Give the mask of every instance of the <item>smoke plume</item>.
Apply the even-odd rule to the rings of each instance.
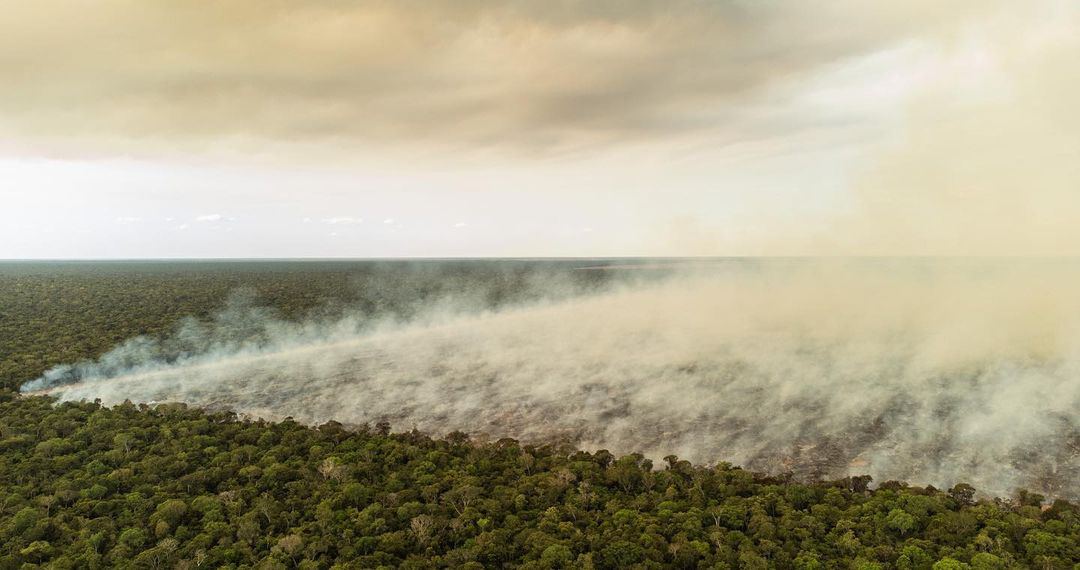
[[[388,420],[397,428],[443,433],[453,430],[539,442],[565,438],[587,448],[661,456],[671,453],[699,462],[729,461],[763,471],[813,478],[869,473],[878,481],[893,479],[942,486],[968,481],[983,491],[1006,495],[1020,486],[1066,497],[1080,497],[1080,384],[1075,379],[1080,369],[1080,265],[1060,260],[908,260],[728,262],[671,272],[665,279],[613,279],[601,290],[542,296],[495,310],[446,300],[414,311],[408,319],[363,320],[351,315],[328,322],[287,323],[254,306],[236,303],[211,324],[188,322],[166,340],[133,339],[96,362],[58,368],[23,387],[27,391],[46,390],[63,400],[102,399],[105,403],[183,401],[194,405],[227,407],[252,416],[357,423]]]

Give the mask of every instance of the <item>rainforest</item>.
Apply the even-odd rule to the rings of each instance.
[[[175,262],[15,262],[0,269],[3,400],[2,440],[4,564],[58,567],[437,567],[441,566],[831,568],[951,568],[1070,567],[1077,558],[1077,419],[1068,401],[1036,407],[1047,390],[1068,385],[1067,332],[1074,305],[1064,291],[1075,268],[1062,263],[881,260],[842,263],[800,260],[589,259],[585,260]],[[1030,309],[1020,321],[992,311],[1001,299]],[[1050,284],[1031,295],[1035,276]],[[991,321],[1010,327],[987,335]]]

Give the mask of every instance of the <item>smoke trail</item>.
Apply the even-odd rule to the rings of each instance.
[[[359,327],[347,317],[336,322],[262,325],[260,343],[202,342],[208,350],[168,361],[147,359],[146,341],[131,341],[96,363],[52,373],[23,387],[31,391],[68,378],[81,380],[49,390],[62,399],[100,398],[105,401],[183,401],[198,405],[227,407],[262,417],[354,423],[388,420],[397,426],[439,433],[455,430],[536,441],[567,437],[585,447],[661,456],[672,453],[697,461],[730,461],[769,472],[790,471],[807,478],[869,473],[877,480],[898,479],[944,486],[966,481],[986,491],[1004,495],[1021,486],[1064,497],[1080,497],[1080,349],[1079,267],[1074,262],[1025,262],[770,262],[680,273],[662,281],[614,284],[604,291],[532,302],[484,312],[454,310],[449,302],[406,321]],[[258,312],[232,312],[218,326],[232,331],[240,323],[260,322]],[[190,326],[177,334],[214,338],[214,332],[193,333]]]

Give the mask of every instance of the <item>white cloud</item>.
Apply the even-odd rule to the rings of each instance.
[[[216,222],[222,220],[223,216],[219,214],[208,214],[206,215],[202,215],[197,217],[195,221],[200,222]]]
[[[392,218],[387,218],[383,220],[383,222],[384,224],[391,225],[395,223],[395,220]]]
[[[349,216],[341,216],[337,217],[325,218],[321,220],[322,223],[332,225],[354,225],[363,223],[363,219]],[[311,218],[305,218],[305,223],[309,222]]]
[[[118,217],[114,220],[118,223],[123,224],[129,224],[142,222],[144,218],[138,217],[128,217]]]

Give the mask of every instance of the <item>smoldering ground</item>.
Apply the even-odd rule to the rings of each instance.
[[[257,417],[359,423],[389,420],[399,429],[415,428],[437,434],[453,430],[533,441],[568,439],[582,446],[661,457],[672,453],[697,462],[729,461],[757,470],[814,478],[869,473],[878,481],[893,479],[944,486],[966,481],[989,493],[1008,494],[1020,486],[1064,497],[1080,497],[1080,295],[1080,263],[1056,260],[905,260],[744,262],[679,271],[659,280],[611,280],[600,290],[537,297],[495,310],[445,299],[405,319],[366,321],[350,314],[327,322],[284,323],[259,308],[233,305],[212,324],[188,324],[166,341],[132,340],[96,362],[59,368],[24,386],[24,390],[46,390],[63,400],[101,398],[105,403],[182,401],[193,405],[226,407]],[[198,348],[163,358],[168,343]]]

